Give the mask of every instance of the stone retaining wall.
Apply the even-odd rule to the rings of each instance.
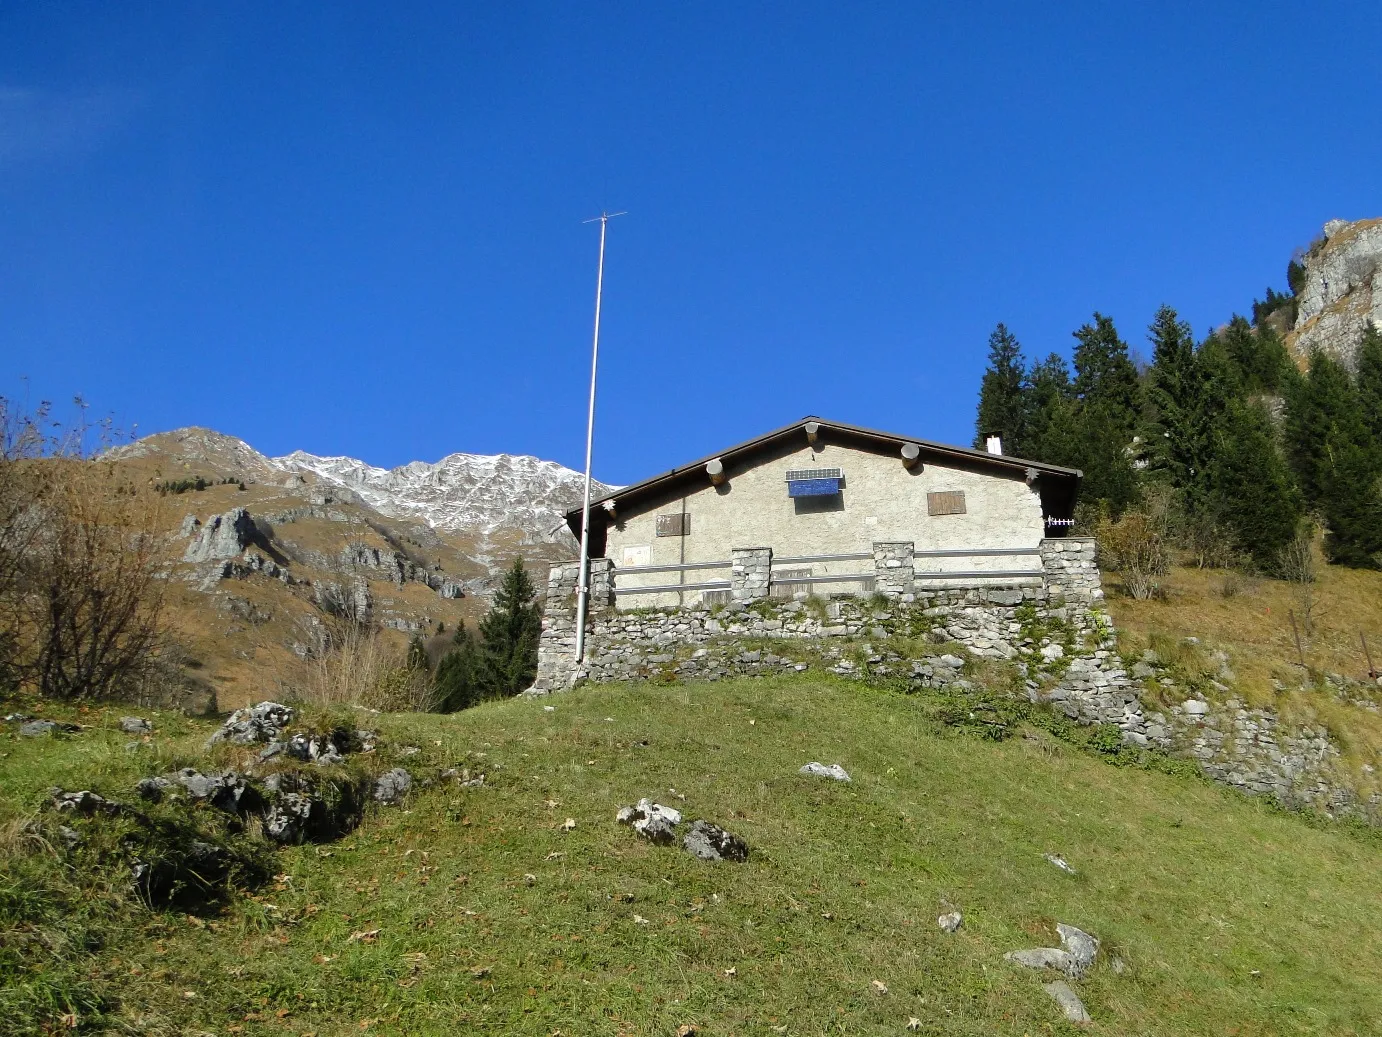
[[[1082,724],[1116,725],[1125,743],[1186,754],[1209,776],[1251,794],[1268,794],[1285,805],[1361,814],[1375,820],[1382,812],[1377,795],[1365,802],[1340,784],[1335,766],[1340,753],[1322,729],[1287,733],[1271,711],[1246,709],[1232,698],[1221,708],[1193,698],[1162,711],[1145,709],[1140,681],[1129,676],[1118,653],[1114,628],[1103,605],[1101,580],[1090,539],[1046,540],[1041,549],[1044,576],[1040,584],[959,588],[936,591],[909,589],[912,544],[875,544],[878,593],[869,597],[768,599],[771,551],[763,547],[736,551],[732,588],[736,599],[725,605],[620,611],[612,604],[618,576],[606,559],[593,560],[584,666],[575,662],[575,594],[579,563],[557,563],[551,569],[536,683],[528,694],[545,695],[583,681],[718,680],[735,676],[820,669],[854,678],[903,678],[916,687],[969,686],[967,678],[978,660],[1008,660],[1016,666],[1030,701],[1044,702]],[[898,639],[937,646],[912,656],[898,654]]]

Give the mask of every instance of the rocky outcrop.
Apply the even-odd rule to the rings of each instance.
[[[1297,357],[1306,358],[1317,349],[1351,366],[1355,363],[1357,350],[1368,324],[1382,328],[1382,218],[1351,222],[1334,219],[1325,224],[1322,239],[1304,256],[1305,284],[1297,294],[1298,310],[1295,325],[1286,341]]]
[[[254,523],[247,509],[240,507],[212,517],[199,527],[189,527],[196,530],[183,556],[183,561],[195,563],[235,558],[254,542],[257,534]],[[189,530],[188,524],[184,521],[183,530]]]

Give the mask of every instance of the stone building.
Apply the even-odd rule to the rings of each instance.
[[[614,604],[620,609],[715,603],[771,595],[890,592],[1028,582],[1041,580],[1040,549],[1043,539],[1066,534],[1082,474],[1076,470],[1001,455],[996,438],[991,452],[966,449],[810,417],[603,497],[592,507],[591,554],[597,569],[612,571]],[[567,524],[579,540],[581,511],[569,512]],[[875,567],[876,544],[890,556]]]

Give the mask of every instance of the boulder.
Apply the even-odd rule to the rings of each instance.
[[[1058,980],[1043,985],[1043,989],[1060,1007],[1067,1021],[1079,1025],[1083,1025],[1093,1022],[1082,1001],[1075,992],[1065,981]]]
[[[1073,926],[1058,922],[1057,929],[1063,948],[1070,956],[1073,976],[1083,974],[1093,963],[1098,952],[1099,942],[1097,938]]]
[[[174,787],[175,783],[167,778],[160,776],[140,778],[135,787],[136,792],[141,798],[154,803],[161,802],[166,792]]]
[[[799,773],[805,775],[812,775],[830,778],[837,781],[850,782],[851,778],[847,771],[838,763],[826,766],[818,762],[813,761],[800,768]]]
[[[1052,948],[1033,948],[1010,952],[1004,955],[1004,959],[1033,969],[1050,968],[1068,972],[1071,965],[1070,955],[1064,950]]]
[[[412,786],[412,777],[406,769],[400,767],[391,770],[382,775],[376,780],[373,792],[373,797],[376,802],[385,805],[395,805],[402,801]]]
[[[188,799],[195,801],[205,801],[215,808],[231,813],[243,813],[254,809],[258,804],[258,797],[244,776],[232,771],[209,775],[200,772],[193,768],[185,768],[164,776],[167,781],[181,785],[186,791]]]
[[[945,933],[952,933],[958,930],[962,926],[963,916],[959,911],[953,911],[939,916],[937,920],[939,926]]]
[[[620,808],[616,816],[616,822],[630,826],[639,834],[657,844],[670,845],[674,840],[674,828],[681,823],[682,815],[677,809],[655,803],[645,798],[640,800],[636,806]]]
[[[237,745],[274,742],[293,717],[293,708],[269,701],[264,701],[252,706],[236,710],[208,740],[208,746],[224,740]]]
[[[128,716],[120,718],[119,725],[122,732],[130,734],[144,734],[152,732],[153,726],[151,722],[143,718]]]
[[[712,823],[704,820],[697,820],[692,822],[690,829],[683,839],[683,845],[686,850],[702,860],[713,861],[727,860],[737,862],[747,861],[749,849],[743,839]]]
[[[52,803],[59,813],[78,813],[89,816],[98,813],[113,815],[119,813],[124,806],[117,801],[109,800],[89,790],[66,792],[56,787],[49,790]]]

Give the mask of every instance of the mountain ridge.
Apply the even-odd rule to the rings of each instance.
[[[274,458],[261,452],[242,439],[201,426],[188,426],[153,434],[108,452],[113,460],[165,457],[186,467],[201,464],[215,469],[207,474],[288,485],[310,482],[354,493],[365,505],[388,517],[420,520],[435,530],[470,533],[486,540],[504,531],[518,532],[523,543],[549,543],[561,525],[564,513],[582,500],[584,475],[554,462],[528,455],[504,453],[492,455],[452,452],[433,462],[416,460],[388,469],[345,455],[317,455],[301,449]],[[592,493],[597,497],[618,488],[592,479]]]

